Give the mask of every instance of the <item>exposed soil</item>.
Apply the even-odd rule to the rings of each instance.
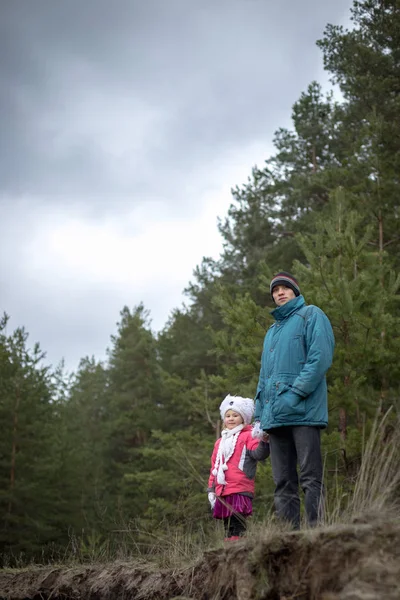
[[[0,598],[6,600],[67,600],[74,599],[97,600],[171,600],[175,598],[198,600],[371,600],[379,599],[400,600],[400,520],[370,522],[303,532],[266,535],[225,544],[225,548],[207,552],[196,564],[176,569],[161,570],[149,563],[119,563],[85,566],[32,568],[20,571],[0,571]]]

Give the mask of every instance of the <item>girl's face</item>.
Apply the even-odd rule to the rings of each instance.
[[[224,424],[227,429],[232,429],[239,425],[243,423],[243,419],[241,415],[231,409],[230,409],[225,413],[224,420]]]

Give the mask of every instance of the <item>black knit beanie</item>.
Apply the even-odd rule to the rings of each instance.
[[[274,276],[271,281],[270,286],[270,292],[272,297],[273,288],[279,285],[283,285],[293,290],[296,297],[300,295],[300,288],[298,283],[294,276],[287,272],[281,271]]]

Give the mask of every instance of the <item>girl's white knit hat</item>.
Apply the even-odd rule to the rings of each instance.
[[[223,420],[227,411],[232,410],[240,414],[242,417],[245,425],[251,423],[253,417],[254,409],[254,401],[249,398],[244,398],[239,396],[235,396],[227,395],[223,401],[220,406],[220,412],[222,421]]]

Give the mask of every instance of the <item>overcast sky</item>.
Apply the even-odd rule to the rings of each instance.
[[[1,309],[12,316],[9,331],[22,324],[30,333],[31,344],[38,340],[53,365],[64,356],[68,369],[75,369],[80,358],[87,355],[103,358],[123,306],[135,307],[141,300],[151,312],[154,331],[163,328],[172,309],[182,304],[182,291],[204,255],[217,257],[222,247],[215,220],[226,214],[230,201],[230,188],[245,181],[254,163],[261,165],[272,151],[272,134],[279,126],[290,126],[291,106],[314,78],[326,84],[321,55],[315,43],[328,23],[348,23],[350,0],[77,0],[0,0],[0,265]]]

